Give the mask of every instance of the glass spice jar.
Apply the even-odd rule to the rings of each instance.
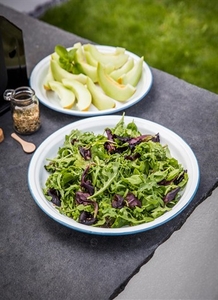
[[[31,134],[37,131],[40,127],[40,119],[39,102],[34,90],[27,86],[23,86],[15,89],[7,89],[3,95],[5,100],[10,101],[11,105],[11,111],[13,123],[14,130],[18,133],[26,135]]]

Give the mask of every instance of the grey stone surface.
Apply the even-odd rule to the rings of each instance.
[[[179,231],[174,232],[170,239],[169,239],[156,250],[152,259],[141,268],[140,272],[132,278],[122,293],[115,300],[209,300],[214,300],[218,299],[218,287],[217,283],[218,279],[218,237],[217,233],[218,221],[218,189],[216,189],[210,197],[206,201],[199,205]]]
[[[65,2],[69,0],[66,0],[20,0],[0,0],[0,4],[11,8],[22,13],[31,15],[32,16],[37,18],[38,17],[43,14],[46,10],[54,6],[56,6]]]
[[[152,89],[144,99],[134,106],[126,110],[126,115],[141,117],[162,124],[177,133],[191,146],[199,162],[201,173],[201,182],[197,193],[190,205],[177,217],[166,224],[150,231],[135,235],[119,237],[108,237],[88,235],[71,230],[53,221],[38,208],[32,198],[28,189],[27,178],[28,165],[32,155],[26,155],[15,141],[9,137],[12,130],[12,124],[9,112],[0,117],[0,127],[4,129],[5,137],[4,142],[0,144],[0,193],[1,213],[0,224],[1,228],[0,237],[0,289],[4,299],[67,299],[112,299],[124,288],[128,281],[139,269],[143,265],[151,259],[155,250],[183,225],[188,217],[199,204],[209,196],[211,192],[218,184],[217,176],[218,164],[217,156],[218,142],[217,136],[218,120],[218,96],[207,91],[194,86],[156,69],[152,68],[154,80]],[[0,5],[1,14],[23,29],[26,53],[26,58],[29,75],[36,64],[43,58],[53,52],[55,44],[62,44],[67,47],[71,46],[76,42],[88,42],[86,40],[4,7]],[[42,128],[35,134],[26,138],[39,145],[51,133],[64,126],[81,118],[57,113],[41,105],[41,114]]]

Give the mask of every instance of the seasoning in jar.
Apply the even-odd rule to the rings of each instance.
[[[40,117],[39,104],[38,99],[35,94],[35,91],[29,87],[23,86],[25,87],[21,87],[14,89],[16,90],[11,89],[7,89],[4,93],[4,99],[10,101],[11,105],[11,110],[14,130],[18,133],[23,134],[30,134],[36,132],[40,127]]]

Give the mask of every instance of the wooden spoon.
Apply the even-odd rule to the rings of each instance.
[[[16,133],[12,133],[11,136],[14,139],[20,143],[24,151],[24,152],[29,153],[31,153],[35,151],[36,147],[33,143],[27,142],[20,138]]]

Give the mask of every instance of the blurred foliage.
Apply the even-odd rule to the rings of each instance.
[[[187,0],[183,1],[161,0],[123,0],[119,1],[115,0],[70,0],[48,10],[40,19],[46,22],[90,40],[98,44],[124,47],[128,50],[135,53],[140,56],[144,56],[146,62],[151,66],[167,72],[198,86],[209,90],[218,94],[218,24],[217,20],[218,12],[218,0]]]

